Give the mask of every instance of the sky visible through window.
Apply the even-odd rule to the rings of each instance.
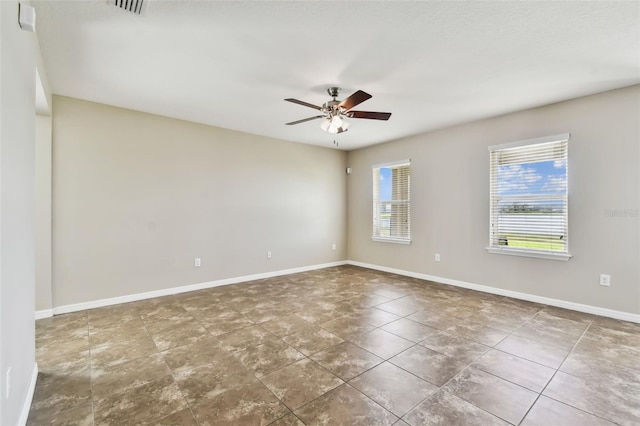
[[[537,196],[547,194],[561,194],[566,192],[567,186],[567,166],[565,161],[560,160],[552,161],[554,160],[547,161],[516,164],[500,166],[498,172],[498,180],[499,194],[502,196],[523,196],[530,195]],[[392,201],[392,168],[380,168],[380,201]]]
[[[501,196],[528,195],[559,194],[566,192],[567,186],[567,166],[565,161],[561,160],[516,164],[500,166],[498,172],[497,180],[499,193]]]
[[[386,168],[380,167],[380,201],[392,201],[392,168]]]

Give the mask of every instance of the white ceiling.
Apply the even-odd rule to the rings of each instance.
[[[353,118],[349,131],[338,136],[339,148],[348,150],[456,124],[640,83],[640,2],[548,2],[526,1],[467,2],[257,1],[151,1],[144,16],[136,16],[116,8],[106,0],[59,1],[32,1],[37,11],[37,29],[51,89],[58,94],[271,137],[331,147],[334,137],[319,128],[319,120],[288,127],[284,123],[316,115],[316,110],[282,101],[289,96],[318,105],[330,99],[325,89],[333,85],[342,86],[344,98],[359,88],[374,96],[355,109],[394,113],[388,122]]]

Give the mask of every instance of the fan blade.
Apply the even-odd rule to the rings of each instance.
[[[325,117],[323,115],[319,115],[319,116],[310,117],[305,119],[298,120],[293,122],[286,123],[286,125],[293,125],[298,124],[316,119]]]
[[[338,106],[343,108],[347,111],[359,104],[371,98],[373,96],[363,91],[359,90],[352,95],[340,102]]]
[[[283,99],[286,101],[309,107],[315,109],[320,110],[323,109],[319,106],[314,105],[306,102],[291,98],[286,98],[288,99]]]
[[[355,118],[373,119],[378,120],[387,120],[391,117],[391,113],[381,112],[358,111],[357,111],[349,111],[347,115],[350,117]]]

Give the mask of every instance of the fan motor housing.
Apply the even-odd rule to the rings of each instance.
[[[335,99],[339,94],[341,90],[339,87],[331,87],[327,89],[328,94]]]

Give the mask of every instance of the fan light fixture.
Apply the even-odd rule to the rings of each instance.
[[[331,87],[326,91],[333,99],[320,106],[292,98],[288,98],[284,100],[290,102],[318,110],[321,114],[315,116],[287,123],[285,125],[295,125],[317,119],[321,119],[320,126],[322,130],[332,134],[338,134],[348,130],[349,124],[344,118],[352,118],[382,120],[387,121],[392,113],[381,112],[357,111],[352,110],[353,107],[371,98],[371,95],[360,90],[357,91],[342,101],[337,100],[340,91],[340,87]]]
[[[341,132],[346,131],[349,125],[350,124],[339,115],[334,115],[331,119],[325,118],[321,121],[320,126],[324,131],[334,134]]]

